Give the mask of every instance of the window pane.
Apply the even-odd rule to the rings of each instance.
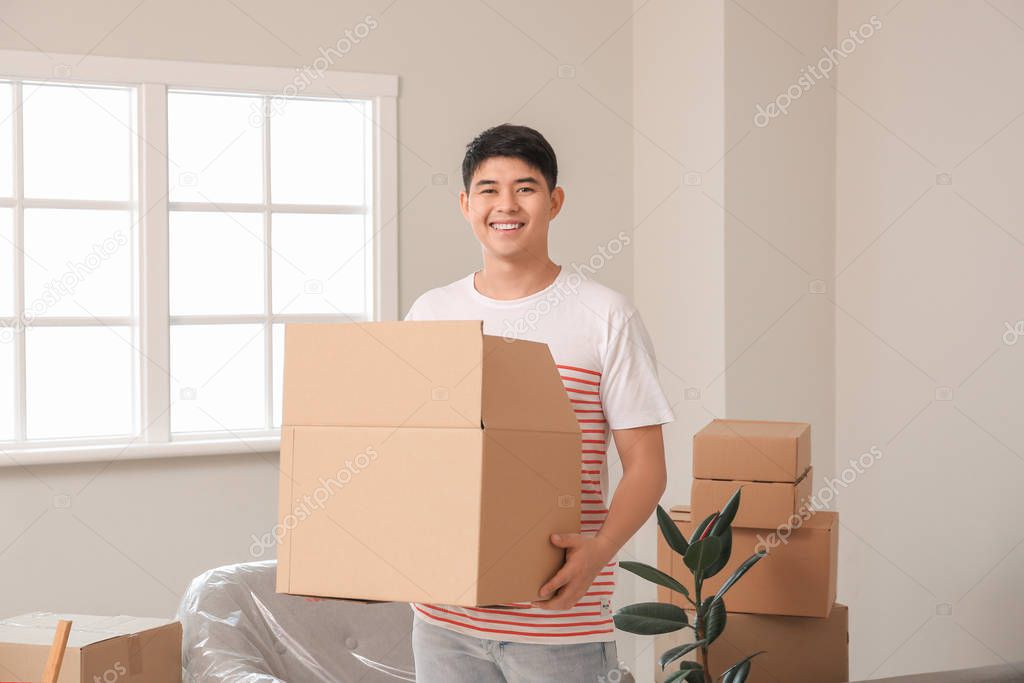
[[[13,210],[0,208],[0,317],[11,316],[14,310],[14,262],[13,257],[14,253],[13,240]]]
[[[29,438],[79,437],[128,434],[132,431],[133,350],[130,344],[130,329],[126,327],[82,327],[48,328],[36,327],[26,329],[27,432]]]
[[[29,316],[125,316],[130,314],[132,296],[131,263],[131,211],[31,209],[25,211],[25,310]]]
[[[172,92],[168,94],[168,174],[171,201],[218,202],[262,202],[262,101],[261,97]]]
[[[274,214],[272,218],[272,232],[273,306],[275,313],[301,313],[320,312],[365,315],[365,249],[373,248],[366,241],[363,216],[315,214]]]
[[[37,85],[25,83],[22,88],[24,151],[24,190],[27,197],[128,200],[132,193],[132,142],[134,126],[132,120],[132,90],[125,88],[108,88],[62,85]]]
[[[284,354],[284,324],[274,324],[273,329],[272,346],[273,354],[273,427],[280,427],[282,419],[283,376]]]
[[[364,101],[293,100],[274,100],[282,105],[273,110],[271,124],[271,192],[274,203],[354,204],[362,205],[364,201],[365,147],[364,133],[369,109]]]
[[[14,439],[14,342],[9,330],[0,329],[0,441]]]
[[[192,325],[171,327],[170,357],[172,381],[171,388],[171,427],[173,432],[214,431],[260,429],[265,428],[264,343],[262,326],[251,324],[233,325]]]
[[[12,130],[13,90],[10,83],[0,83],[0,196],[13,196],[13,137]]]
[[[265,251],[262,214],[172,212],[170,216],[170,309],[172,315],[230,313],[260,313],[264,307],[263,276]]]

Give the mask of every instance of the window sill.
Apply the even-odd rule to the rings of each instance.
[[[88,445],[58,445],[22,446],[7,448],[0,446],[0,468],[8,467],[147,459],[200,456],[240,454],[275,453],[279,451],[280,438],[277,433],[262,436],[184,440],[158,443],[135,442]]]

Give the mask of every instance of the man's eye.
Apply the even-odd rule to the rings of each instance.
[[[518,191],[532,192],[535,190],[531,187],[523,187],[518,189],[520,190]]]

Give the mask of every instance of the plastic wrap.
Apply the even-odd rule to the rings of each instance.
[[[177,616],[183,626],[183,664],[186,683],[323,683],[415,681],[411,643],[412,613],[408,603],[363,604],[333,600],[316,600],[276,593],[276,560],[223,566],[206,572],[193,580],[180,603]]]

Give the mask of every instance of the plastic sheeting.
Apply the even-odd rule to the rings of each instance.
[[[192,581],[179,606],[177,618],[183,624],[183,664],[186,683],[390,683],[415,680],[411,645],[412,611],[407,603],[362,604],[333,600],[317,600],[275,593],[276,560],[225,566],[209,570]]]

